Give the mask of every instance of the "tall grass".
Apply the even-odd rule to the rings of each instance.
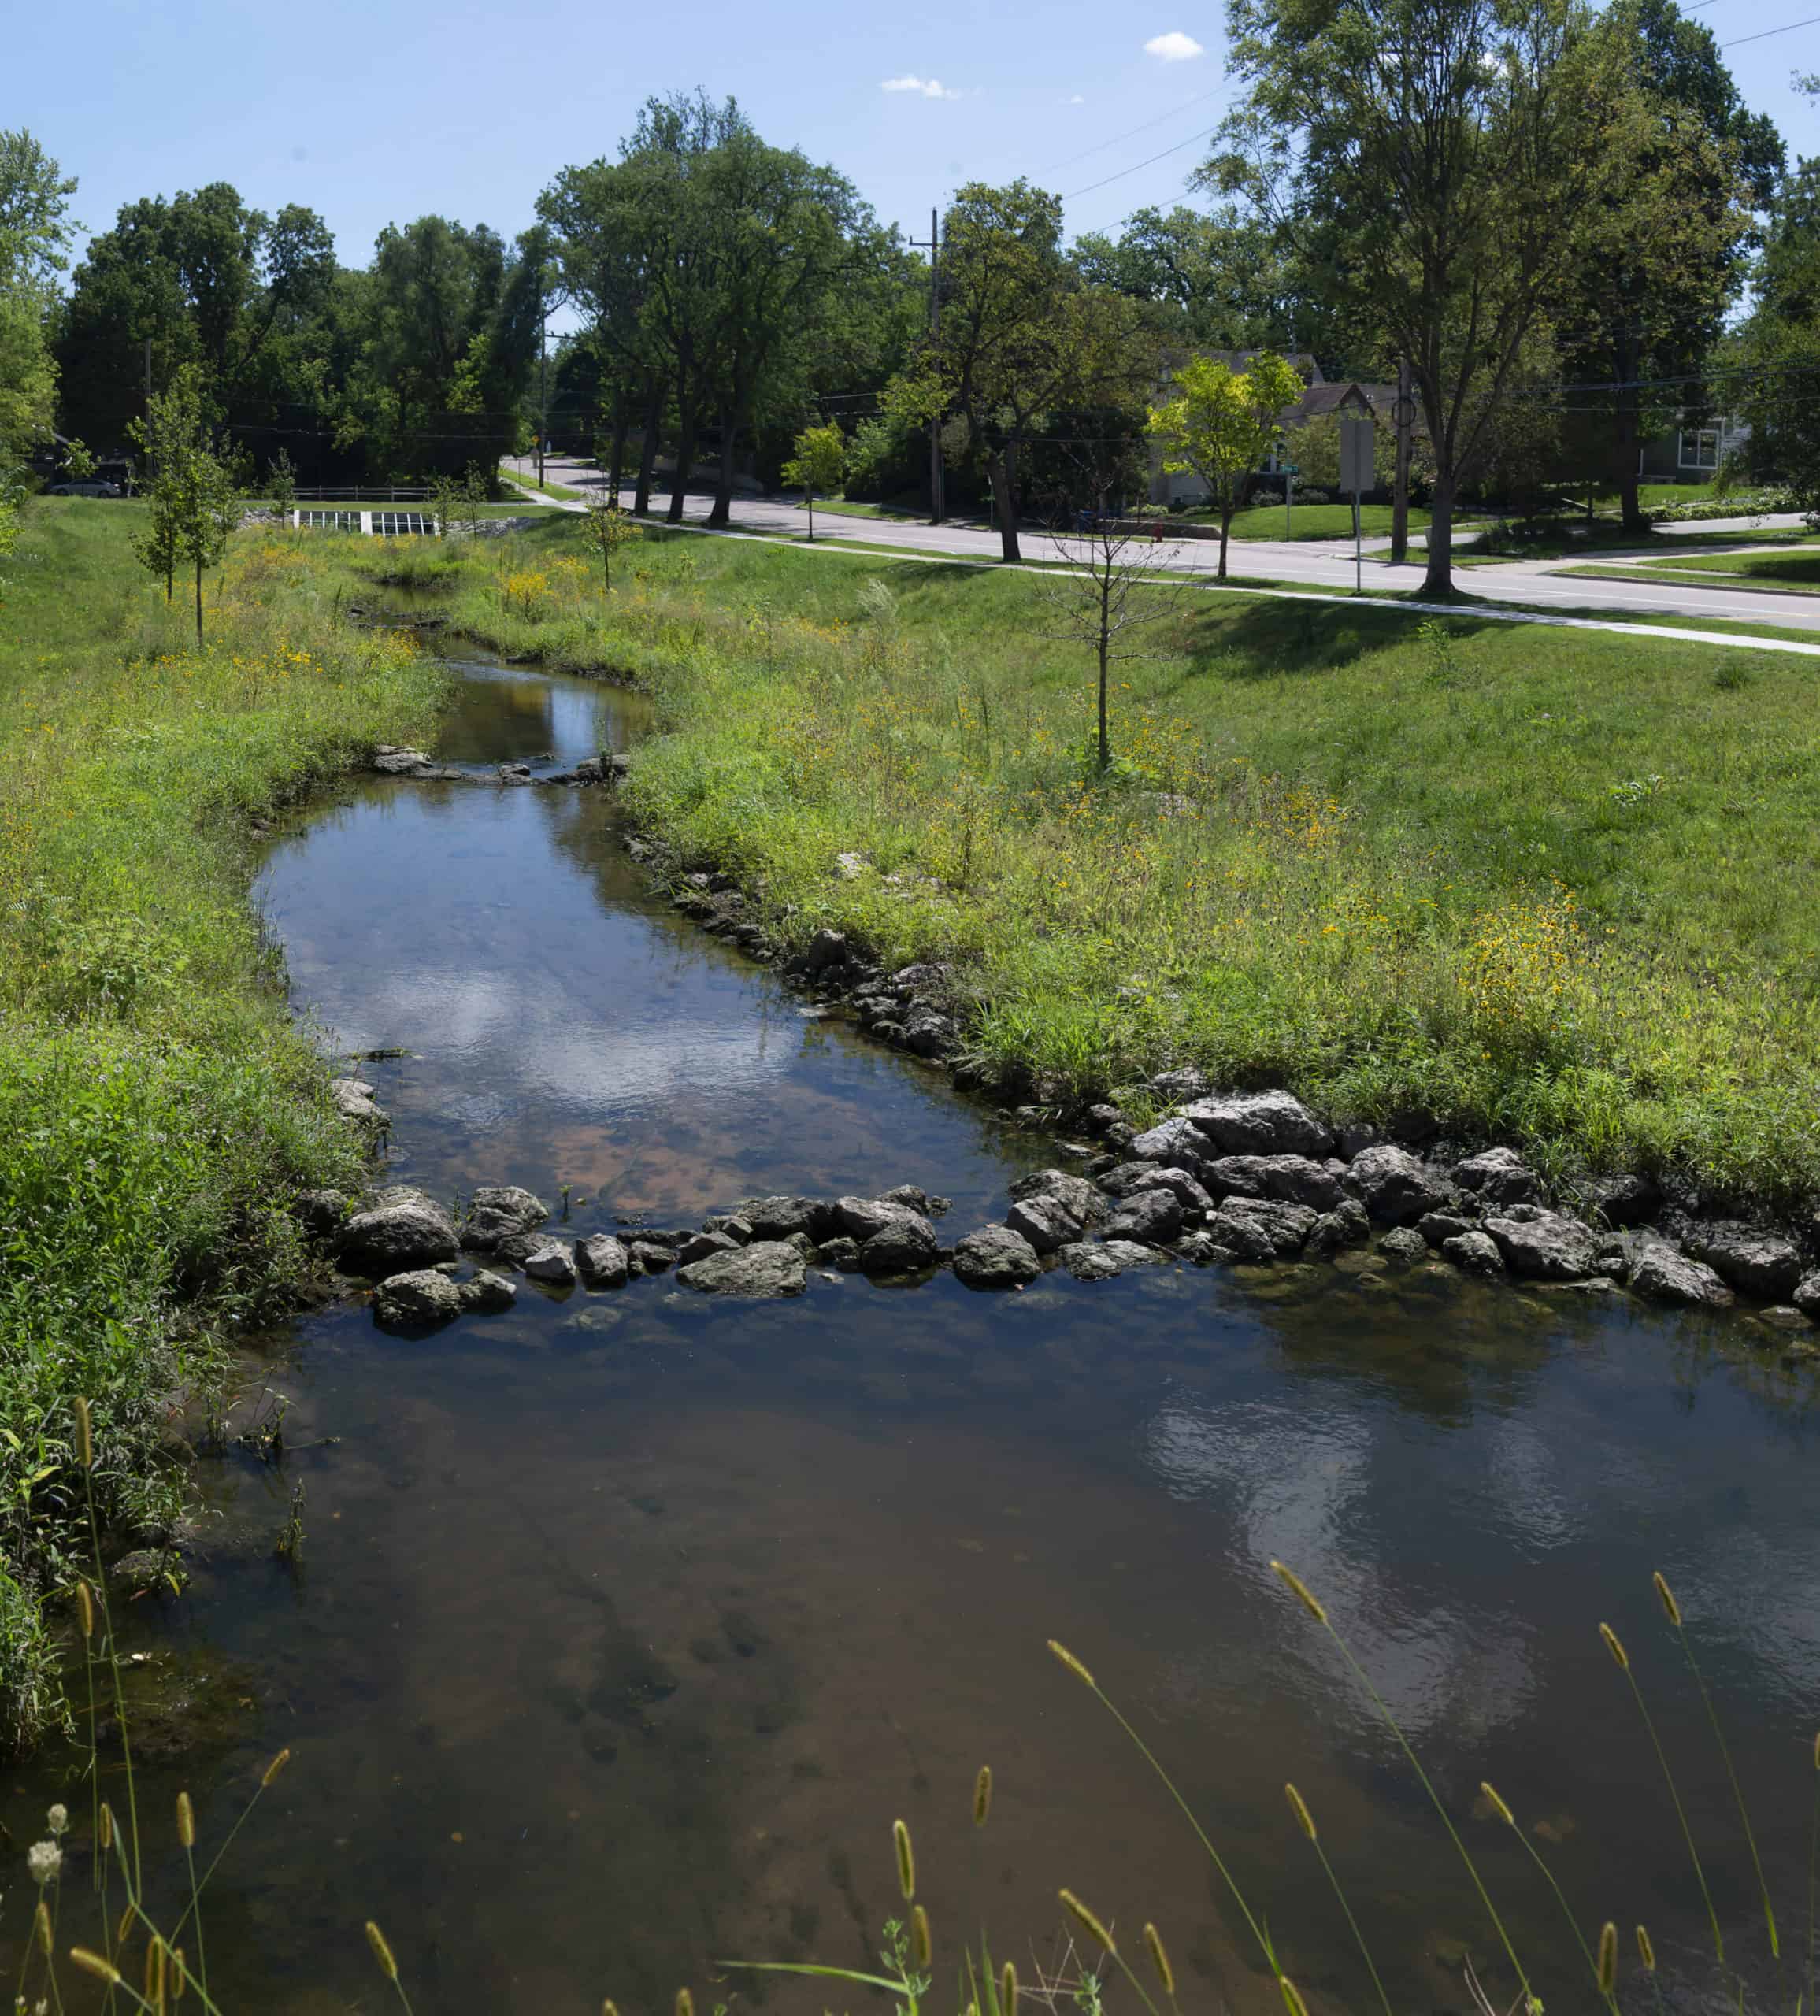
[[[406,639],[336,625],[332,606],[284,544],[243,532],[214,587],[211,641],[198,653],[131,564],[124,521],[101,506],[39,505],[27,517],[0,638],[0,1747],[29,1740],[59,1714],[39,1600],[65,1581],[80,1526],[68,1425],[72,1393],[93,1396],[98,1454],[93,1480],[108,1522],[159,1531],[176,1516],[181,1477],[165,1449],[172,1395],[209,1373],[221,1325],[281,1302],[306,1264],[287,1205],[299,1186],[358,1180],[361,1153],[327,1096],[328,1066],[287,1019],[280,973],[246,899],[256,843],[250,822],[353,762],[375,742],[423,729],[434,714],[444,675]]]

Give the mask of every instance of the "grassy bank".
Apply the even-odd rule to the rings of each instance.
[[[336,624],[320,584],[268,534],[240,532],[211,594],[209,643],[198,653],[183,606],[168,613],[128,551],[136,506],[42,499],[29,510],[0,607],[0,1743],[28,1736],[51,1710],[39,1599],[63,1577],[76,1503],[69,1400],[81,1393],[95,1403],[98,1489],[109,1517],[154,1529],[176,1506],[178,1477],[161,1458],[172,1395],[208,1367],[221,1326],[280,1303],[305,1264],[286,1206],[296,1187],[357,1179],[360,1154],[327,1099],[325,1065],[289,1021],[279,971],[245,899],[255,845],[249,819],[347,765],[375,741],[428,726],[443,675],[404,641]]]
[[[1795,895],[1816,845],[1816,672],[1804,661],[1456,617],[1424,622],[1384,603],[1343,606],[1173,593],[1114,694],[1114,778],[1091,777],[1089,654],[1067,641],[1043,578],[654,533],[623,554],[607,607],[572,524],[556,521],[487,552],[421,549],[407,565],[417,585],[439,582],[452,620],[525,660],[644,678],[658,690],[672,732],[643,753],[632,791],[640,814],[695,861],[739,873],[794,936],[828,922],[859,933],[888,962],[951,957],[983,1058],[1057,1097],[1134,1081],[1165,1063],[1193,1058],[1224,1081],[1282,1080],[1333,1111],[1377,1117],[1423,1106],[1460,1133],[1522,1143],[1549,1165],[1680,1166],[1709,1186],[1792,1207],[1820,1194],[1820,1026],[1807,979],[1820,945],[1820,916]],[[333,564],[398,569],[371,550]],[[839,854],[862,855],[867,872],[843,877]]]

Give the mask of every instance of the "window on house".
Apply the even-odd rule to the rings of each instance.
[[[1717,469],[1719,458],[1719,432],[1716,429],[1682,430],[1679,435],[1678,464],[1681,469],[1711,471]]]

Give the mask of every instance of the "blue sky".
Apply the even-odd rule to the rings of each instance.
[[[731,5],[725,0],[554,0],[536,9],[453,0],[322,0],[263,7],[223,0],[57,0],[9,10],[9,83],[0,90],[0,126],[28,125],[81,183],[74,213],[92,229],[106,226],[123,201],[225,179],[261,208],[298,201],[322,213],[347,264],[364,263],[380,226],[432,210],[513,233],[531,221],[536,194],[562,165],[613,153],[647,94],[695,87],[737,96],[766,138],[799,146],[850,175],[884,219],[925,234],[929,207],[962,181],[1025,174],[1067,195],[1070,232],[1110,227],[1139,206],[1177,201],[1232,88],[1224,76],[1223,8],[1147,0],[1129,9],[1093,0],[994,5]],[[1763,35],[1820,13],[1820,0],[1711,0],[1695,12],[1715,28],[1747,101],[1774,117],[1794,153],[1820,153],[1820,116],[1789,87],[1793,70],[1820,70],[1820,24]]]

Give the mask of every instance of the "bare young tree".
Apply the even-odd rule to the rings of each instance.
[[[1109,715],[1110,670],[1112,664],[1147,655],[1132,635],[1142,627],[1174,614],[1189,582],[1167,568],[1153,532],[1119,512],[1126,466],[1120,461],[1096,460],[1082,470],[1088,504],[1074,503],[1071,520],[1066,505],[1055,512],[1050,537],[1060,568],[1047,576],[1046,599],[1055,620],[1055,635],[1087,644],[1095,653],[1097,670],[1097,771],[1103,777],[1113,764]]]

